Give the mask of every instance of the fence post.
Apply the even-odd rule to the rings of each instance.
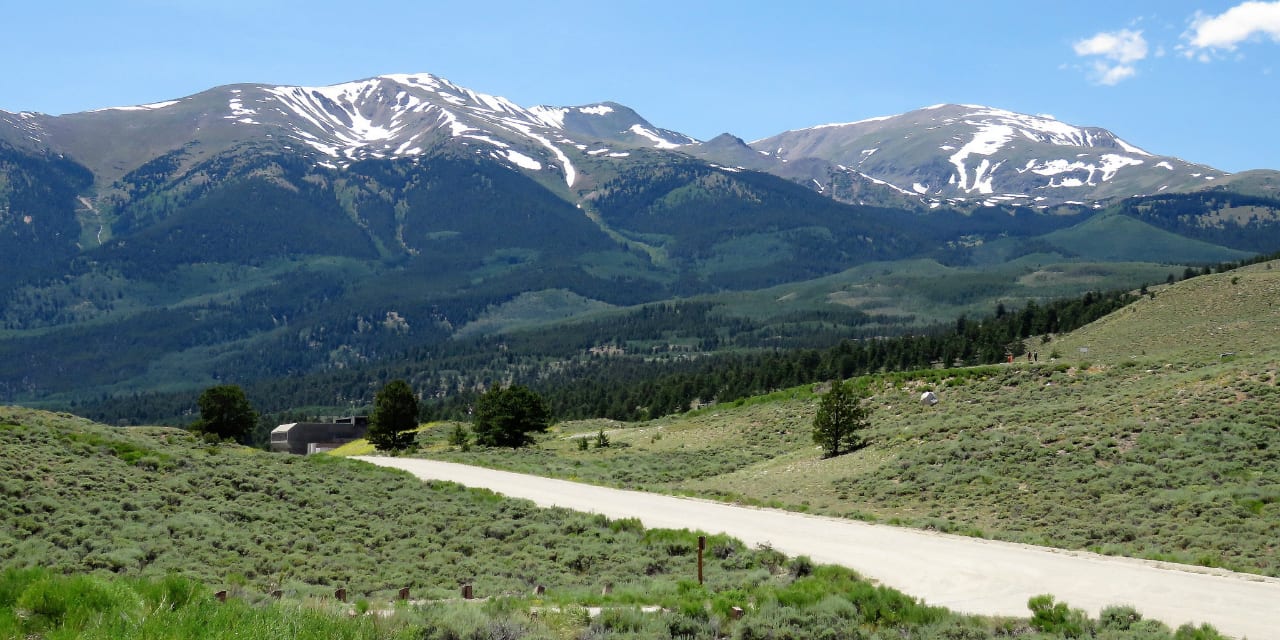
[[[702,585],[704,581],[703,570],[704,566],[704,562],[703,558],[706,545],[706,536],[699,536],[698,541],[697,574],[699,585]]]

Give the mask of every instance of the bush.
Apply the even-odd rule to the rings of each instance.
[[[202,417],[191,426],[195,431],[222,439],[228,439],[245,442],[258,421],[258,415],[249,403],[242,389],[237,385],[220,385],[206,389],[197,400]]]
[[[814,567],[814,562],[807,556],[801,555],[794,558],[790,564],[790,570],[793,577],[805,577],[812,574]]]
[[[1098,625],[1100,630],[1106,630],[1127,631],[1136,623],[1142,620],[1141,614],[1131,606],[1112,605],[1105,608],[1100,613]]]
[[[1174,635],[1174,640],[1228,640],[1213,627],[1207,624],[1203,624],[1199,627],[1189,624],[1185,624],[1178,628]]]
[[[537,394],[525,387],[517,385],[505,389],[495,387],[480,396],[476,404],[474,431],[477,443],[483,446],[497,446],[517,448],[532,443],[532,433],[545,432],[550,424],[550,409],[544,400]]]
[[[1033,628],[1043,632],[1059,634],[1067,638],[1080,638],[1092,632],[1092,625],[1087,616],[1082,610],[1073,610],[1065,603],[1055,603],[1053,595],[1043,594],[1029,598],[1028,606],[1033,614],[1030,623]]]
[[[454,428],[450,431],[448,441],[449,445],[456,447],[465,452],[470,450],[471,436],[470,432],[461,424],[455,424]]]

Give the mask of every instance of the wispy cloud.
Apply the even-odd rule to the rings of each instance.
[[[1280,42],[1280,2],[1247,1],[1235,6],[1216,16],[1210,16],[1198,12],[1192,21],[1191,28],[1183,36],[1187,44],[1179,47],[1184,56],[1208,62],[1217,53],[1235,51],[1238,45],[1246,41],[1267,37],[1276,42]]]
[[[1122,29],[1114,32],[1101,32],[1091,37],[1074,43],[1073,48],[1078,56],[1092,58],[1091,75],[1094,81],[1100,84],[1111,86],[1136,75],[1137,71],[1133,64],[1148,57],[1149,48],[1142,32],[1128,29]]]

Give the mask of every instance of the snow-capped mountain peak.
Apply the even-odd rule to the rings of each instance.
[[[825,160],[933,201],[973,201],[989,203],[1012,200],[1041,203],[1135,195],[1202,184],[1226,174],[1171,158],[1156,156],[1102,128],[1075,126],[1046,115],[1031,115],[974,104],[939,104],[907,113],[799,129],[754,142],[751,147],[789,163],[810,157]]]
[[[440,144],[461,145],[525,171],[557,171],[571,188],[580,174],[574,159],[591,151],[619,156],[634,148],[668,149],[697,141],[687,136],[655,127],[628,108],[610,102],[573,107],[536,106],[528,109],[506,98],[472,90],[428,73],[384,75],[326,86],[244,84],[219,87],[192,96],[150,104],[109,108],[64,116],[29,115],[0,112],[0,118],[13,132],[22,131],[24,144],[69,148],[92,164],[99,164],[93,154],[105,154],[102,164],[121,168],[104,177],[113,178],[137,166],[152,148],[180,148],[193,140],[203,140],[206,153],[251,141],[269,139],[289,149],[313,155],[318,164],[337,168],[364,159],[412,157],[427,153]],[[122,138],[109,145],[80,149],[77,140],[109,120]]]

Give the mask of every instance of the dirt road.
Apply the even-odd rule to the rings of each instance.
[[[868,577],[934,604],[965,612],[1028,617],[1027,599],[1044,592],[1096,616],[1102,607],[1112,604],[1132,604],[1146,617],[1160,620],[1175,628],[1184,623],[1210,623],[1223,633],[1253,640],[1280,640],[1280,580],[1208,569],[992,541],[866,523],[600,487],[565,481],[421,459],[360,457],[373,464],[404,469],[424,479],[448,480],[530,500],[541,506],[556,506],[618,518],[639,518],[646,527],[685,528],[728,533],[751,545],[767,542],[788,555],[807,555],[817,562],[845,565]]]

